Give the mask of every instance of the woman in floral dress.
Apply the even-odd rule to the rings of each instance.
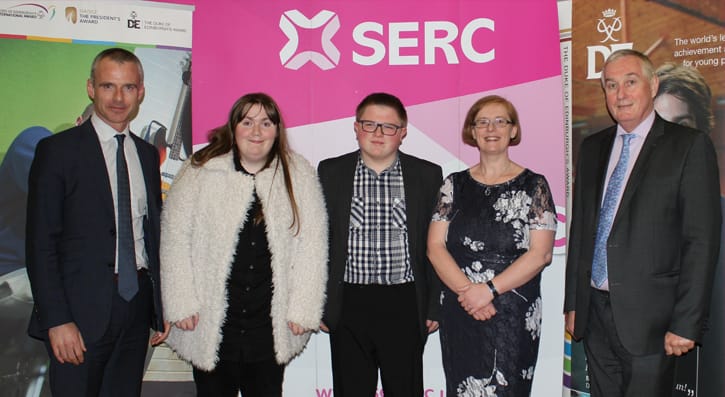
[[[442,186],[438,204],[429,229],[428,255],[444,286],[441,296],[440,336],[448,396],[530,396],[540,337],[541,312],[540,272],[551,260],[556,225],[554,204],[546,178],[511,161],[508,155],[508,147],[520,143],[521,129],[514,105],[502,97],[493,95],[478,100],[468,112],[462,132],[463,143],[479,148],[480,162],[469,169],[449,175]]]

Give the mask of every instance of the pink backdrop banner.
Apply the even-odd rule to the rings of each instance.
[[[233,101],[244,93],[264,90],[279,102],[288,126],[304,125],[349,116],[362,97],[373,91],[386,91],[396,94],[409,106],[532,81],[560,74],[556,5],[554,1],[345,1],[280,1],[246,2],[223,0],[196,4],[194,24],[205,28],[194,31],[194,143],[204,142],[209,129],[223,122]]]
[[[563,321],[561,310],[565,239],[565,186],[564,116],[557,2],[537,0],[368,0],[328,1],[318,0],[214,1],[195,1],[193,48],[193,144],[205,144],[209,130],[224,123],[234,101],[248,92],[264,91],[278,101],[287,125],[291,147],[315,165],[322,159],[357,149],[353,131],[354,111],[360,100],[371,92],[384,91],[400,97],[408,109],[409,123],[402,150],[442,165],[444,175],[469,167],[480,160],[477,149],[461,143],[460,128],[466,112],[476,100],[487,94],[500,94],[513,102],[521,117],[522,144],[510,149],[512,160],[545,176],[551,187],[560,221],[552,264],[543,272],[542,285],[543,310],[542,339],[534,380],[533,397],[548,397],[561,390],[561,377]],[[319,333],[312,337],[306,351],[289,365],[285,373],[285,394],[333,397],[328,335]],[[424,357],[425,397],[443,396],[445,387],[437,332],[428,339]]]

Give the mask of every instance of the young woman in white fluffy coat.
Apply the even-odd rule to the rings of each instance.
[[[230,313],[229,282],[240,244],[240,232],[254,223],[251,207],[259,208],[270,254],[268,262],[271,267],[271,327],[273,336],[274,358],[282,372],[285,365],[303,350],[312,332],[319,328],[325,297],[327,251],[327,219],[324,201],[315,171],[307,161],[287,148],[286,134],[277,105],[266,94],[248,94],[238,100],[233,107],[227,125],[213,130],[210,145],[195,154],[176,177],[165,203],[162,215],[161,266],[165,318],[173,323],[167,342],[181,357],[192,364],[198,391],[202,394],[198,377],[212,373],[218,367],[220,345],[225,337],[223,327]],[[281,394],[281,372],[278,387]],[[244,384],[237,387],[244,392]],[[227,379],[227,383],[239,380]]]

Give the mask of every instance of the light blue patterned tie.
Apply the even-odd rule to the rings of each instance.
[[[596,287],[601,287],[608,277],[607,264],[607,242],[612,225],[613,219],[617,209],[616,207],[626,172],[630,154],[629,149],[631,140],[636,135],[629,133],[622,134],[623,142],[622,150],[618,161],[608,183],[602,207],[599,216],[592,268],[592,280]]]

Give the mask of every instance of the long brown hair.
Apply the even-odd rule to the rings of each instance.
[[[299,232],[299,215],[289,171],[290,153],[286,130],[278,105],[269,95],[262,93],[251,93],[243,96],[237,100],[230,111],[227,123],[210,131],[208,145],[192,155],[191,164],[196,167],[200,167],[212,158],[227,154],[232,150],[237,151],[237,147],[235,143],[234,132],[238,123],[245,117],[254,105],[258,105],[264,109],[269,119],[276,127],[276,137],[263,169],[269,168],[275,158],[279,159],[275,167],[275,178],[281,164],[285,186],[293,215],[292,222],[290,228],[296,227],[295,235]],[[255,218],[255,223],[260,221],[263,216],[260,212]]]

